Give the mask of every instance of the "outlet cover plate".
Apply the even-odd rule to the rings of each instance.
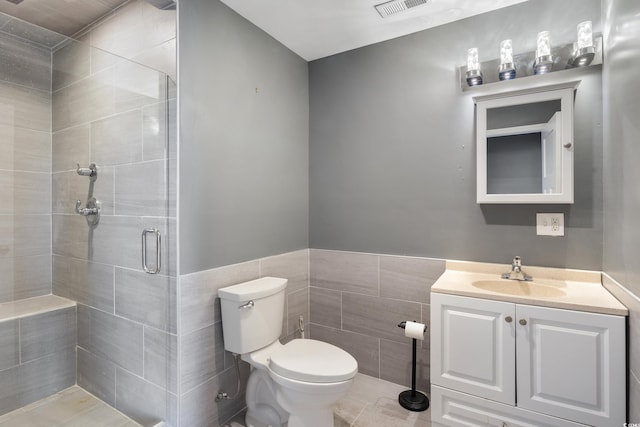
[[[536,232],[537,235],[558,236],[564,236],[564,213],[536,213],[536,225],[537,223]]]

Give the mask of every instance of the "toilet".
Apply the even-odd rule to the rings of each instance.
[[[279,340],[282,330],[287,279],[266,277],[219,289],[218,294],[221,300],[222,318],[225,350],[239,355],[252,366],[246,392],[247,413],[245,419],[247,427],[333,427],[333,407],[337,401],[346,395],[357,372],[357,362],[349,353],[328,343],[310,339],[295,339],[283,345]]]

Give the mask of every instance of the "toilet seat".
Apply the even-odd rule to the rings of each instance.
[[[269,369],[280,376],[288,379],[312,383],[333,383],[351,380],[357,372],[357,361],[346,351],[325,342],[309,339],[295,339],[273,351],[270,356]]]

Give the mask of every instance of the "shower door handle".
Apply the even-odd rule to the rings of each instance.
[[[159,230],[155,228],[145,228],[142,233],[142,266],[144,271],[149,274],[159,274],[161,267],[161,235]],[[156,238],[156,264],[155,269],[150,269],[147,265],[147,234],[155,234]]]

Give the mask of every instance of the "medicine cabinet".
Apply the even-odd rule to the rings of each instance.
[[[579,81],[515,91],[474,97],[476,106],[477,190],[477,203],[536,203],[573,203],[573,121],[574,93]]]

